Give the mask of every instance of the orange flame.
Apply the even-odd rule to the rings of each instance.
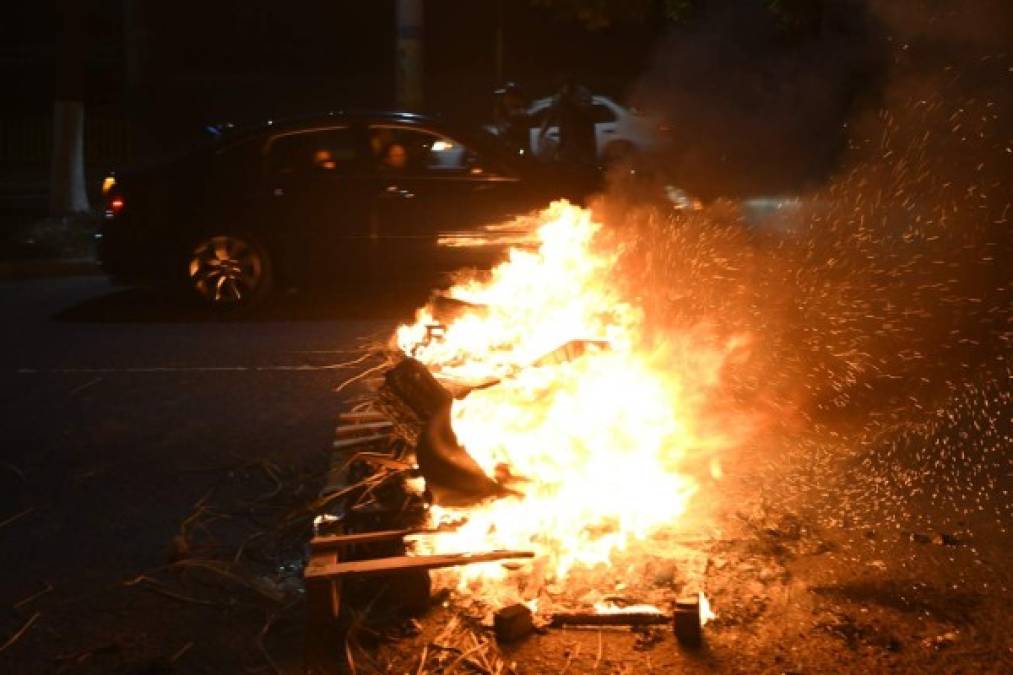
[[[419,309],[414,324],[401,326],[396,333],[397,346],[424,363],[438,378],[475,382],[500,381],[454,402],[451,420],[460,442],[489,476],[508,474],[520,478],[511,485],[525,496],[494,500],[466,510],[432,507],[434,521],[466,521],[458,529],[419,541],[434,553],[505,548],[535,550],[537,568],[544,583],[561,582],[577,569],[613,562],[631,543],[678,522],[699,486],[682,468],[688,456],[724,448],[734,440],[728,431],[714,432],[704,426],[707,397],[718,386],[723,363],[740,342],[724,345],[689,334],[646,336],[643,312],[625,296],[613,275],[622,250],[602,250],[601,228],[589,211],[558,201],[542,214],[538,251],[514,249],[487,281],[474,280],[453,286],[445,295],[471,304],[433,340],[434,309]],[[474,594],[500,593],[507,570],[493,563],[454,571]],[[575,340],[594,340],[577,358],[563,358],[558,348]],[[529,585],[522,595],[538,592]],[[556,349],[556,358],[543,358]]]

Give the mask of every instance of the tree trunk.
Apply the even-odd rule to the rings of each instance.
[[[61,4],[62,16],[62,28],[56,78],[56,94],[53,112],[53,136],[50,177],[50,214],[59,217],[90,211],[86,187],[84,156],[84,83],[86,51],[83,4],[77,0],[64,0]]]
[[[423,103],[423,25],[423,0],[396,0],[396,103],[399,108],[406,110],[421,110]]]

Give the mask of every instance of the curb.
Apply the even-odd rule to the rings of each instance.
[[[90,258],[57,258],[53,259],[23,260],[19,261],[0,261],[0,280],[9,280],[32,279],[51,277],[84,276],[100,275],[103,273],[97,260]]]

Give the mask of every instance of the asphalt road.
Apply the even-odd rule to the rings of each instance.
[[[40,621],[0,661],[48,640],[73,642],[67,608],[75,604],[77,621],[89,623],[95,594],[166,562],[166,548],[194,506],[213,487],[239,477],[232,467],[264,459],[284,468],[323,464],[341,401],[332,389],[349,372],[328,367],[349,359],[364,339],[384,336],[426,296],[426,289],[345,290],[315,301],[283,298],[259,314],[240,320],[213,319],[189,306],[150,294],[112,288],[101,276],[0,282],[0,298],[4,327],[0,335],[0,523],[0,643],[21,626],[36,606],[43,609]],[[18,602],[50,586],[44,598],[16,607]],[[44,625],[50,616],[65,616],[61,628]],[[53,643],[49,660],[28,662],[52,664],[61,646]]]
[[[332,388],[354,371],[332,367],[353,357],[365,340],[381,338],[423,302],[430,286],[335,291],[310,300],[286,298],[241,321],[213,319],[186,305],[149,294],[113,289],[99,276],[0,283],[4,323],[0,343],[0,673],[164,673],[301,672],[302,619],[297,566],[287,572],[279,566],[300,560],[309,525],[289,530],[277,546],[239,556],[235,545],[252,532],[276,532],[268,516],[305,504],[317,494],[341,398]],[[707,584],[720,616],[711,631],[704,669],[732,672],[1010,672],[1008,414],[975,398],[959,408],[950,425],[908,440],[908,446],[936,448],[927,468],[905,446],[884,457],[838,452],[820,436],[816,447],[799,437],[795,470],[790,449],[764,473],[746,461],[730,463],[723,483],[726,535],[707,552],[718,562]],[[647,673],[693,669],[671,640],[651,652],[638,651],[629,633],[608,637],[608,658]],[[515,656],[533,672],[559,672],[570,659],[574,636],[564,633],[524,643]],[[233,569],[248,579],[294,580],[271,602],[225,575],[198,577],[176,568],[181,560],[240,562]],[[574,657],[572,672],[589,672],[603,642],[588,632],[582,664]],[[394,642],[409,670],[422,647],[410,641]],[[934,440],[956,434],[961,452],[946,454]],[[915,481],[890,500],[889,476]],[[190,552],[173,545],[189,521]],[[262,468],[269,463],[284,475],[275,488]],[[424,620],[437,633],[442,614]],[[977,462],[964,456],[979,447]]]

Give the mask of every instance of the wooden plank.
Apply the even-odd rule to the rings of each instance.
[[[340,609],[340,578],[307,579],[305,584],[306,606],[306,618],[304,644],[304,656],[306,672],[323,674],[339,672],[342,663],[341,652],[343,643],[337,620]],[[334,549],[312,553],[309,565],[323,566],[337,564],[339,559]]]
[[[354,423],[378,421],[390,421],[384,414],[376,412],[354,413],[349,412],[339,414],[338,418],[339,422],[346,423]]]
[[[402,529],[338,535],[321,535],[312,539],[310,543],[312,550],[321,551],[333,548],[341,548],[347,546],[399,539],[409,535],[416,536],[432,534],[437,534],[442,530],[408,529]]]
[[[351,436],[365,432],[383,430],[392,428],[393,423],[389,421],[384,421],[338,426],[335,431],[337,437],[342,437]]]
[[[421,530],[403,529],[401,530],[389,530],[350,534],[330,535],[323,535],[315,537],[310,541],[311,548],[314,552],[340,548],[348,546],[400,539],[411,534],[418,534]]]
[[[550,625],[554,627],[569,626],[627,626],[664,625],[672,622],[672,616],[660,613],[646,612],[623,612],[601,613],[588,612],[586,613],[577,612],[573,613],[557,613],[552,615]]]
[[[487,553],[414,556],[396,556],[369,560],[315,564],[311,559],[304,572],[304,578],[308,580],[325,578],[334,579],[346,576],[360,576],[395,573],[416,570],[425,570],[519,558],[533,558],[535,553],[528,551],[496,551]]]

